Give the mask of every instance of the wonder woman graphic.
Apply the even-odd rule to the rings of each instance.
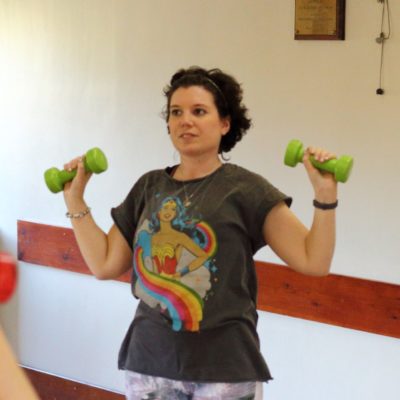
[[[210,268],[212,264],[211,259],[216,250],[215,234],[205,221],[191,221],[180,199],[174,196],[169,196],[162,200],[158,209],[152,216],[150,220],[146,220],[138,231],[134,252],[134,266],[137,279],[135,290],[135,295],[154,308],[159,306],[162,312],[168,312],[172,320],[172,329],[177,330],[183,329],[193,331],[198,330],[203,314],[203,300],[211,286],[210,280],[211,276]]]

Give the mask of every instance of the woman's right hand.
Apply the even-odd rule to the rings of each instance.
[[[74,159],[64,165],[64,170],[71,171],[77,168],[77,173],[73,180],[64,184],[64,198],[69,212],[81,211],[82,205],[85,204],[84,199],[84,194],[86,186],[91,177],[92,173],[85,171],[84,164],[84,156],[82,156]]]

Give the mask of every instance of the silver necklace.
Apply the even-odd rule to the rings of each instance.
[[[192,203],[191,200],[196,193],[205,185],[203,184],[207,181],[207,177],[192,193],[188,194],[186,188],[186,184],[183,182],[182,181],[184,193],[185,195],[185,199],[183,203],[186,208],[190,206],[191,206]],[[211,184],[211,181],[210,182]]]
[[[208,188],[211,184],[214,179],[216,171],[218,170],[215,170],[212,174],[212,176],[205,177],[201,183],[189,194],[188,193],[185,181],[182,181],[182,184],[185,197],[183,204],[186,208],[192,205],[192,198],[199,192],[201,188],[207,189],[202,192],[205,193]],[[220,165],[220,167],[218,169],[222,167]]]

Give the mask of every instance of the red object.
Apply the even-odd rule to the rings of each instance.
[[[14,291],[16,286],[17,276],[17,270],[16,263],[13,257],[6,253],[0,251],[0,303],[8,301],[12,295]]]

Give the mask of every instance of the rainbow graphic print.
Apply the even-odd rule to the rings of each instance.
[[[213,257],[215,254],[217,250],[217,244],[216,237],[214,232],[208,224],[202,221],[202,222],[196,224],[196,227],[198,231],[202,234],[204,242],[203,249],[207,254],[209,259]]]
[[[183,280],[157,273],[149,269],[148,260],[151,260],[151,247],[152,233],[146,230],[142,230],[138,235],[134,251],[134,270],[137,277],[137,284],[140,285],[141,291],[151,298],[156,300],[158,304],[162,304],[163,308],[167,311],[172,322],[172,330],[177,331],[184,330],[194,332],[199,330],[199,325],[203,318],[203,312],[204,302],[201,294],[197,291],[195,286],[192,287]],[[217,245],[215,233],[209,225],[203,221],[194,225],[198,237],[201,237],[200,246],[207,255],[207,261],[202,268],[207,271],[208,276],[211,276],[207,269],[208,262],[215,254],[217,250]],[[200,280],[197,276],[196,282]],[[196,274],[195,270],[192,274]]]

